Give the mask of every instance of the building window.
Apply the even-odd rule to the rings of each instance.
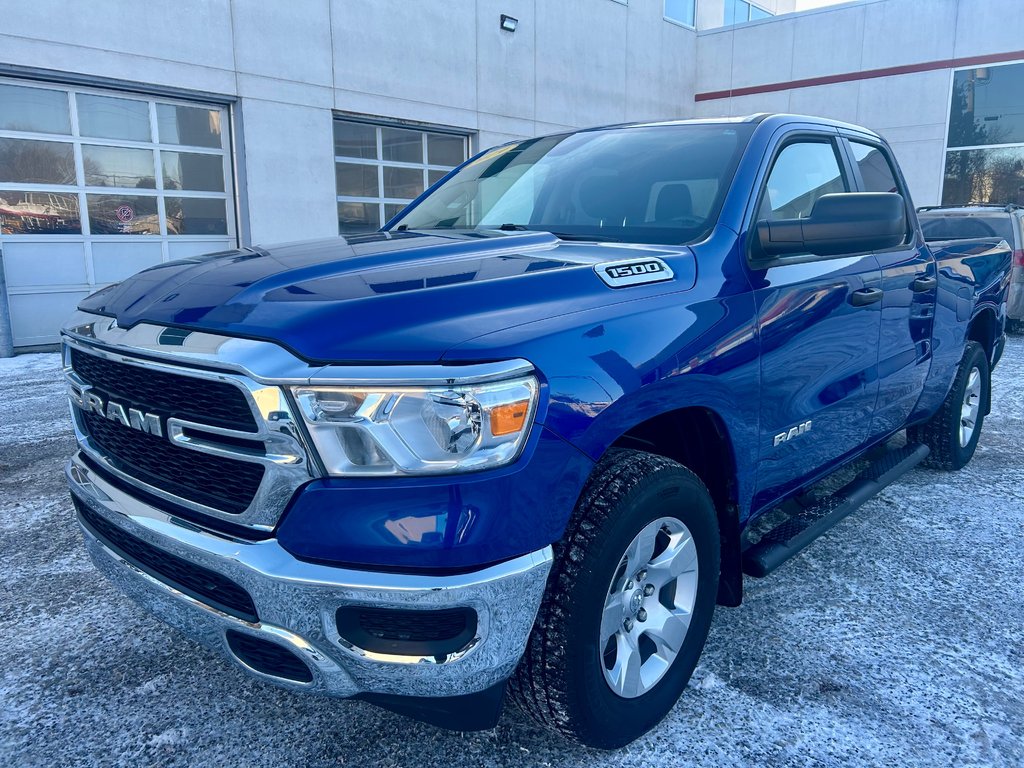
[[[664,18],[684,25],[690,27],[695,27],[696,5],[696,0],[665,0],[664,7]]]
[[[16,345],[56,341],[59,325],[83,295],[158,263],[236,246],[227,107],[103,90],[0,79],[0,244],[3,248]]]
[[[160,102],[142,97],[103,94],[55,87],[0,83],[0,236],[64,234],[125,236],[142,234],[164,237],[233,235],[234,227],[228,199],[227,135],[222,130],[226,116],[225,108]],[[204,214],[184,215],[187,210]]]
[[[335,161],[339,233],[352,234],[376,231],[426,189],[467,159],[468,137],[464,134],[410,128],[341,119],[335,119],[334,124]]]
[[[725,0],[725,4],[724,25],[726,26],[769,18],[774,14],[745,0]]]
[[[1024,63],[954,71],[942,200],[943,205],[956,205],[975,202],[1024,204]]]

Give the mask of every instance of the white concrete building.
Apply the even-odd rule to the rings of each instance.
[[[0,229],[15,346],[53,343],[60,322],[83,295],[154,263],[246,243],[291,240],[377,227],[451,166],[482,149],[507,140],[590,125],[640,120],[782,111],[822,114],[872,126],[892,142],[919,205],[983,194],[1007,196],[1024,180],[1024,122],[1024,20],[1019,0],[864,0],[795,14],[798,0],[296,0],[177,0],[173,3],[41,0],[30,4],[0,0]],[[970,170],[944,183],[947,156],[951,167]]]

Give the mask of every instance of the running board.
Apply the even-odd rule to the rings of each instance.
[[[848,484],[831,495],[821,499],[806,509],[796,514],[766,534],[743,553],[743,569],[746,574],[755,577],[764,577],[809,546],[812,542],[900,477],[925,459],[930,451],[924,444],[913,444],[889,451],[875,461]]]

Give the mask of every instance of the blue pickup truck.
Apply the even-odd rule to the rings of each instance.
[[[539,723],[588,746],[618,748],[656,726],[682,693],[700,656],[716,605],[739,606],[745,576],[763,578],[912,466],[961,469],[974,454],[990,403],[990,371],[1002,353],[1011,253],[998,238],[926,245],[902,176],[885,141],[866,129],[816,118],[762,114],[744,119],[624,125],[542,137],[486,150],[456,169],[376,234],[223,252],[161,265],[86,298],[64,329],[63,359],[79,446],[66,471],[86,546],[99,569],[143,606],[259,678],[291,689],[361,699],[453,729],[493,727],[507,695]],[[770,531],[750,524],[772,509],[787,516]]]

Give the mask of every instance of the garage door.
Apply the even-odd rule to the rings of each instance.
[[[0,247],[3,251],[15,347],[56,342],[59,327],[81,298],[91,292],[161,262],[235,246],[236,241],[226,107],[107,91],[5,80],[0,80]]]

